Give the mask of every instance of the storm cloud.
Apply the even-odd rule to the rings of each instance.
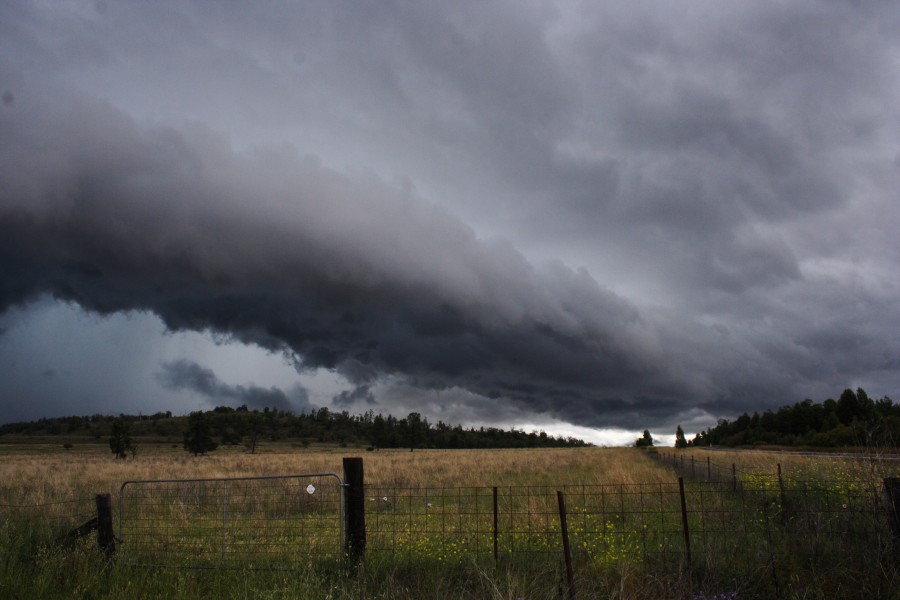
[[[277,387],[263,388],[256,386],[228,385],[221,381],[212,370],[193,362],[182,360],[162,364],[162,370],[156,375],[164,387],[175,390],[189,390],[215,402],[224,402],[233,408],[243,405],[252,410],[263,410],[267,408],[280,411],[305,412],[311,409],[305,390],[297,385],[290,396]]]
[[[900,11],[890,3],[689,3],[680,9],[665,3],[455,4],[204,6],[187,3],[72,3],[61,9],[11,2],[0,14],[0,271],[0,310],[14,315],[48,296],[105,316],[136,310],[157,315],[170,331],[199,331],[288,356],[300,374],[328,370],[351,385],[330,397],[340,407],[409,408],[409,390],[420,390],[433,415],[454,398],[477,405],[484,420],[529,415],[592,427],[671,427],[675,422],[714,423],[715,418],[863,386],[873,395],[892,394],[900,382],[897,296],[900,163],[896,32]],[[161,365],[164,387],[232,398],[271,386],[228,387],[197,359]],[[406,389],[402,403],[385,390]]]
[[[428,386],[460,386],[487,396],[515,396],[536,404],[556,388],[576,395],[590,388],[617,387],[636,377],[657,377],[653,333],[633,306],[597,284],[585,271],[576,272],[558,263],[536,268],[508,243],[484,241],[447,213],[372,176],[348,177],[283,148],[265,148],[237,154],[209,134],[191,137],[169,130],[141,131],[123,115],[101,104],[85,103],[39,117],[55,135],[66,129],[59,143],[35,141],[52,163],[73,166],[64,173],[39,172],[10,158],[3,176],[13,190],[0,230],[0,257],[6,273],[0,297],[6,307],[46,293],[100,313],[145,309],[159,315],[170,329],[214,330],[272,350],[291,350],[304,368],[339,369],[343,364],[366,365],[382,374],[401,373]],[[23,114],[7,127],[19,139],[38,127]]]

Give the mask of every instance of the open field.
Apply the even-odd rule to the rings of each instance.
[[[710,450],[692,448],[676,451],[670,448],[663,448],[658,450],[661,456],[677,456],[679,462],[688,466],[693,458],[695,472],[706,475],[708,461],[714,474],[717,470],[722,477],[729,477],[733,468],[739,474],[759,476],[764,475],[777,476],[779,468],[785,481],[870,479],[877,480],[900,473],[900,462],[896,454],[878,453],[867,454],[861,453],[792,452],[721,449]]]
[[[364,456],[366,482],[375,485],[403,487],[429,486],[434,487],[461,486],[589,484],[600,483],[649,483],[672,480],[671,471],[631,449],[613,448],[486,450],[384,450],[373,452],[339,447],[300,449],[285,445],[272,445],[252,455],[237,447],[224,447],[206,456],[194,457],[168,445],[150,448],[145,445],[136,459],[113,460],[108,448],[100,444],[65,450],[58,444],[51,445],[0,445],[0,498],[17,497],[19,503],[39,503],[61,497],[117,491],[122,482],[130,480],[231,477],[277,475],[317,472],[341,473],[343,456]]]
[[[1,544],[10,549],[0,574],[0,597],[104,597],[557,598],[565,591],[556,489],[564,492],[579,597],[637,598],[889,597],[895,588],[897,571],[880,480],[896,467],[820,458],[738,453],[681,452],[677,460],[694,458],[694,480],[683,470],[686,511],[682,512],[677,474],[671,462],[632,448],[450,451],[357,451],[345,448],[297,448],[273,445],[254,455],[229,447],[197,459],[170,445],[143,445],[137,459],[115,461],[100,444],[78,446],[0,445],[0,499],[4,512]],[[346,562],[340,544],[339,490],[321,478],[307,497],[305,479],[147,484],[126,486],[125,515],[119,515],[118,491],[124,481],[227,478],[341,472],[343,456],[363,456],[365,465],[368,550],[362,562]],[[113,493],[119,549],[113,562],[105,561],[92,535],[63,545],[62,536],[92,516],[94,495],[103,491]],[[741,486],[705,481],[706,459],[737,465]],[[781,463],[784,489],[771,477]]]

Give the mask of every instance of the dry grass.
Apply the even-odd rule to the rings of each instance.
[[[272,444],[253,456],[240,448],[223,448],[205,457],[193,457],[171,444],[145,445],[136,459],[116,460],[100,442],[63,450],[62,445],[0,446],[0,504],[38,504],[91,497],[98,492],[116,493],[125,480],[181,479],[342,472],[342,457],[363,456],[367,483],[381,487],[560,486],[568,484],[617,484],[673,483],[677,478],[668,462],[655,460],[645,451],[629,448],[588,448],[537,450],[407,451],[399,450],[368,452],[358,448],[304,448]],[[40,533],[57,534],[83,522],[93,510],[91,501],[59,509],[67,514],[84,510],[88,514],[42,527],[48,509],[12,511],[0,525],[0,541],[8,550],[9,560],[0,561],[0,597],[191,598],[290,597],[373,598],[559,598],[561,575],[558,558],[529,557],[527,565],[512,561],[496,565],[466,559],[451,567],[426,557],[396,559],[392,554],[371,552],[356,573],[348,574],[346,565],[326,563],[283,576],[268,572],[130,569],[124,562],[106,563],[89,539],[75,548],[48,545]],[[798,552],[799,538],[779,519],[772,520],[764,538],[758,529],[740,530],[723,542],[700,535],[694,557],[701,565],[688,572],[676,563],[670,572],[619,558],[630,554],[629,536],[647,535],[631,529],[629,521],[610,518],[589,531],[600,532],[612,527],[615,535],[591,546],[614,551],[614,560],[604,553],[577,574],[580,597],[660,598],[665,597],[710,597],[739,592],[741,598],[771,598],[776,563],[782,597],[829,598],[895,597],[896,568],[868,558],[881,552],[854,541],[855,528],[820,530],[847,532],[840,536],[814,536],[817,560],[830,560],[829,547],[850,549],[834,563],[806,564],[811,553]],[[718,464],[736,463],[742,471],[773,471],[779,462],[787,473],[817,466],[831,472],[830,459],[756,453],[711,453],[689,450],[678,454],[705,466],[707,455]],[[570,521],[570,534],[587,538],[589,519]],[[733,549],[703,558],[703,542]],[[374,543],[377,530],[395,534],[373,517],[370,541]],[[409,513],[400,513],[405,527],[410,527]],[[713,506],[731,507],[726,496]],[[768,549],[767,555],[758,555],[754,549]],[[844,513],[828,512],[829,520]]]
[[[760,475],[776,475],[779,465],[785,479],[804,480],[831,480],[868,479],[879,480],[884,477],[896,475],[900,470],[900,461],[867,459],[862,457],[834,456],[824,453],[815,455],[786,452],[747,450],[720,450],[710,451],[699,449],[689,449],[677,451],[666,449],[663,454],[670,456],[674,453],[680,461],[683,455],[686,466],[694,457],[697,474],[705,474],[707,458],[721,469],[730,470],[733,463],[739,473],[752,473]]]
[[[194,457],[180,450],[168,448],[142,452],[136,459],[116,460],[99,446],[75,451],[49,451],[45,448],[17,449],[0,448],[0,495],[6,503],[36,504],[106,492],[116,493],[123,482],[130,480],[208,478],[333,472],[341,474],[343,456],[364,456],[366,483],[382,486],[411,487],[448,487],[671,482],[674,476],[666,466],[647,457],[645,452],[627,448],[574,448],[570,449],[418,451],[389,450],[362,452],[352,449],[298,449],[287,446],[270,448],[265,452],[250,454],[236,448],[220,449],[206,456]]]

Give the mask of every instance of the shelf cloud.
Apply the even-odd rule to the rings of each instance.
[[[0,9],[0,329],[0,347],[12,355],[29,333],[8,334],[36,305],[70,303],[93,315],[153,314],[172,332],[202,332],[224,343],[254,345],[291,361],[299,375],[330,371],[348,384],[326,395],[336,408],[392,410],[390,388],[444,394],[421,402],[434,414],[455,396],[477,403],[483,420],[529,415],[582,426],[638,429],[696,423],[865,386],[873,396],[893,393],[899,381],[897,195],[900,173],[896,28],[900,12],[889,3],[786,6],[776,3],[623,3],[546,5],[481,2],[442,7],[432,4],[209,6],[191,3],[72,3],[64,8],[12,2]],[[157,397],[173,391],[299,409],[316,405],[308,396],[261,381],[227,384],[195,354],[157,364]],[[48,346],[34,373],[57,373],[46,333],[33,331],[34,344]],[[7,366],[2,374],[27,393],[26,377]],[[92,412],[74,392],[70,412]]]

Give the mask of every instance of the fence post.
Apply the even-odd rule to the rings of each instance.
[[[711,463],[710,458],[711,457],[707,456],[707,481],[711,480]]]
[[[691,476],[692,478],[696,478],[695,469],[695,458],[692,454],[691,459]]]
[[[567,526],[567,518],[564,495],[562,491],[557,491],[557,495],[559,510],[566,571],[568,586],[568,594],[569,600],[576,600],[576,592],[574,580],[574,575]]]
[[[884,486],[887,496],[888,501],[887,505],[889,522],[892,534],[893,548],[898,558],[900,558],[900,478],[896,477],[884,478]]]
[[[690,541],[688,519],[684,486],[684,481],[682,477],[678,478],[683,528],[686,558],[686,562],[689,570],[691,569],[692,562]]]
[[[493,552],[495,561],[498,561],[499,556],[498,549],[498,487],[494,486],[493,489]]]
[[[737,492],[737,485],[736,468],[736,464],[732,462],[732,471],[733,487],[733,491]]]
[[[782,470],[779,462],[777,465],[777,471],[779,488],[780,500],[782,514],[784,514],[786,507],[786,502],[785,493],[782,475]]]
[[[346,529],[347,533],[346,544],[346,549],[348,556],[355,558],[361,557],[365,551],[366,541],[364,482],[363,459],[359,457],[343,457],[344,481],[346,488]]]
[[[97,519],[98,529],[98,545],[108,558],[112,557],[115,551],[115,538],[113,528],[111,495],[107,492],[96,496]]]
[[[222,529],[221,552],[221,564],[224,566],[226,558],[227,540],[227,528],[228,506],[228,483],[227,480],[223,482],[223,494]]]

